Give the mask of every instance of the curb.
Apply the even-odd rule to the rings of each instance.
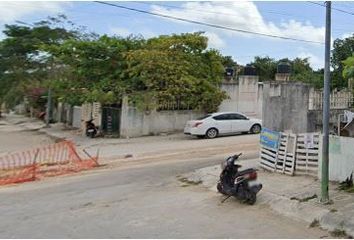
[[[318,221],[320,227],[328,231],[343,230],[347,234],[347,238],[354,235],[354,216],[347,216],[342,211],[332,212],[328,209],[323,207],[315,202],[300,202],[296,200],[293,200],[288,197],[275,193],[263,190],[257,195],[257,205],[266,205],[275,212],[283,216],[291,218],[299,221],[303,221],[310,225],[312,223],[316,220]],[[217,192],[216,187],[217,176],[208,172],[211,169],[220,169],[220,166],[212,166],[199,169],[188,174],[186,174],[186,178],[190,181],[202,181],[202,185],[211,191]]]

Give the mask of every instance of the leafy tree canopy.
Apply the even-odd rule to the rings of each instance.
[[[344,61],[350,57],[354,55],[354,34],[353,36],[345,38],[346,39],[339,39],[339,38],[334,41],[332,53],[331,58],[331,65],[333,69],[331,76],[331,79],[332,87],[340,88],[344,88],[348,86],[348,80],[347,78],[343,76],[343,71],[345,67],[345,65]]]
[[[323,73],[320,71],[314,71],[311,67],[308,58],[296,58],[292,60],[286,58],[284,59],[276,60],[272,58],[268,57],[255,57],[254,61],[251,63],[256,69],[258,75],[261,81],[265,81],[274,80],[277,72],[277,67],[280,62],[286,62],[290,63],[291,67],[291,72],[290,79],[293,81],[298,81],[308,83],[312,85],[317,88],[321,88],[323,83]]]
[[[345,60],[343,62],[344,69],[343,70],[343,76],[345,79],[354,78],[354,56],[350,57],[349,57]]]
[[[126,56],[129,65],[128,74],[131,79],[140,88],[135,94],[135,99],[141,99],[144,94],[144,102],[154,102],[158,103],[181,101],[194,108],[198,108],[207,111],[215,111],[217,107],[226,96],[219,88],[224,73],[223,58],[217,50],[207,50],[207,38],[202,36],[202,32],[177,35],[156,37],[148,40],[144,48],[128,52]],[[154,99],[149,101],[145,100],[147,96]],[[146,96],[145,93],[151,93]]]
[[[44,21],[33,24],[28,24],[31,26],[11,25],[5,25],[4,33],[6,37],[0,43],[0,67],[1,71],[0,80],[0,102],[5,102],[10,107],[15,105],[22,101],[24,96],[28,95],[32,88],[36,88],[42,85],[43,81],[49,78],[53,68],[50,64],[50,55],[41,49],[43,45],[59,45],[68,39],[78,37],[84,37],[81,32],[74,28],[71,22],[67,21],[66,16],[60,15],[57,17],[51,17]],[[63,25],[72,25],[70,30]]]

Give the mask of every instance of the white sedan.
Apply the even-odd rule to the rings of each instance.
[[[255,134],[260,133],[262,126],[262,121],[258,119],[253,119],[246,116],[240,113],[236,112],[221,112],[217,113],[209,114],[196,120],[188,121],[184,129],[184,133],[190,135],[196,136],[201,138],[203,137],[210,138],[214,138],[220,135],[228,135],[236,133],[247,133],[249,132]]]

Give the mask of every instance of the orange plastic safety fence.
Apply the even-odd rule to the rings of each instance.
[[[74,144],[69,141],[64,141],[59,143],[43,146],[39,148],[32,149],[20,152],[13,153],[0,157],[0,185],[23,182],[28,181],[32,181],[43,177],[54,176],[85,170],[98,166],[97,158],[82,158],[78,153]]]

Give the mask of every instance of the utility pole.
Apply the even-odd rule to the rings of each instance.
[[[49,122],[50,124],[50,120],[51,104],[51,88],[49,88],[48,91],[47,103],[46,110],[45,121],[46,119],[46,127],[50,127]]]
[[[322,163],[321,186],[321,197],[320,201],[323,203],[327,203],[329,200],[328,188],[329,176],[329,128],[330,106],[330,57],[331,35],[331,1],[326,1],[326,21],[325,44],[325,55],[324,78],[324,84],[323,107],[323,134],[322,157]]]

